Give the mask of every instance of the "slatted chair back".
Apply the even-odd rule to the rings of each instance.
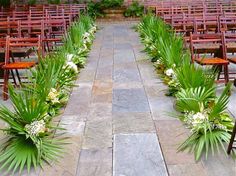
[[[232,63],[236,64],[236,58],[234,54],[235,52],[236,54],[236,34],[232,33],[223,33],[223,54],[224,58],[228,60]]]
[[[38,58],[39,59],[40,59],[42,52],[42,41],[40,36],[39,36],[36,38],[12,38],[9,36],[7,36],[6,41],[5,61],[5,65],[6,65],[10,63],[11,51],[12,50],[21,50],[21,49],[26,51],[27,49],[31,49],[31,51],[36,51]]]
[[[208,56],[209,56],[217,50],[221,52],[223,42],[223,38],[222,33],[208,34],[200,34],[190,33],[190,39],[189,37],[190,42],[189,47],[190,45],[191,58],[192,62],[193,62],[203,56],[199,56],[208,54]]]
[[[28,38],[34,37],[39,35],[43,37],[44,35],[44,21],[42,20],[28,20],[24,21],[20,21],[19,24],[19,30],[21,34],[21,37],[30,37]]]
[[[219,31],[224,32],[234,33],[236,30],[236,16],[232,17],[219,17]]]
[[[6,37],[8,35],[12,37],[19,37],[20,35],[20,31],[18,30],[19,28],[19,21],[9,21],[9,18],[8,21],[4,21],[0,22],[0,37]]]

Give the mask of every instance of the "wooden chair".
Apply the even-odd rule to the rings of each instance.
[[[223,82],[227,83],[229,81],[228,72],[228,67],[229,61],[225,59],[223,52],[223,36],[221,33],[213,34],[194,34],[190,33],[190,44],[191,60],[193,64],[195,62],[201,65],[208,65],[215,66],[219,68],[223,68],[224,72],[224,78]],[[218,77],[218,81],[220,79],[219,75]]]
[[[13,37],[19,37],[20,33],[20,31],[18,31],[19,27],[19,21],[9,21],[9,18],[8,21],[0,22],[0,37],[1,37],[5,38],[7,35]]]
[[[53,50],[54,50],[55,47],[61,45],[62,43],[63,38],[66,31],[66,23],[64,19],[52,19],[44,21],[44,27],[48,30],[43,39],[43,42],[45,42],[47,47],[46,51],[47,50],[49,52]]]
[[[34,48],[37,48],[36,51],[38,58],[39,59],[40,59],[41,53],[41,39],[39,35],[38,38],[11,38],[7,35],[6,41],[5,58],[5,62],[3,66],[2,67],[4,70],[4,79],[3,92],[3,96],[4,100],[8,99],[8,89],[9,71],[15,70],[28,69],[29,69],[35,66],[37,62],[35,61],[24,61],[26,62],[16,60],[15,57],[29,57],[32,53],[34,50]],[[18,77],[19,79],[19,75],[17,75]],[[20,78],[19,81],[20,83]]]
[[[231,33],[235,33],[236,29],[236,16],[234,17],[219,17],[219,32]]]
[[[230,63],[235,64],[236,64],[236,55],[235,57],[236,49],[236,35],[231,33],[223,33],[223,50],[224,48],[223,52],[224,58],[228,60]],[[234,72],[229,72],[229,75],[233,75],[232,79],[234,79],[234,83],[236,87],[236,80],[235,75],[236,73]],[[229,77],[230,79],[232,78],[230,77]]]

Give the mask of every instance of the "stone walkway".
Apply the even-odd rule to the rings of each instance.
[[[69,102],[61,119],[61,124],[67,129],[71,144],[67,146],[64,158],[58,163],[53,164],[53,167],[47,167],[44,171],[39,170],[30,175],[45,176],[158,176],[236,176],[236,166],[234,161],[223,154],[218,156],[209,156],[208,160],[203,159],[197,163],[194,160],[193,154],[181,153],[176,152],[179,144],[186,138],[189,133],[178,119],[171,118],[169,114],[174,112],[173,105],[173,99],[164,95],[167,88],[158,77],[155,72],[154,68],[145,53],[141,52],[143,48],[139,40],[138,34],[131,28],[134,25],[130,22],[124,22],[120,23],[104,23],[99,25],[101,29],[98,32],[91,51],[87,66],[82,70],[79,78],[76,83],[77,87],[74,88]]]
[[[213,157],[209,156],[208,161],[204,159],[196,163],[192,154],[182,153],[177,153],[177,147],[186,138],[189,133],[178,119],[172,118],[168,114],[174,112],[173,105],[173,99],[164,95],[167,88],[157,76],[153,67],[146,55],[142,51],[143,47],[139,40],[138,34],[131,28],[134,25],[130,22],[126,22],[114,24],[108,23],[100,24],[101,29],[98,33],[91,52],[87,66],[82,71],[77,83],[80,86],[74,90],[64,116],[61,121],[66,124],[74,139],[74,146],[71,147],[70,155],[65,158],[67,165],[63,164],[64,169],[56,174],[58,175],[85,176],[161,176],[169,175],[174,176],[215,176],[217,175],[232,176],[236,175],[236,167],[235,163],[231,158],[227,158],[224,154]]]

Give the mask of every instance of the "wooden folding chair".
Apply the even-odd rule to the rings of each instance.
[[[4,79],[3,92],[3,96],[4,100],[8,99],[8,85],[9,75],[9,71],[16,70],[16,71],[23,69],[29,69],[35,66],[37,62],[35,61],[24,61],[26,62],[16,60],[15,57],[28,57],[33,53],[35,47],[38,59],[39,61],[41,54],[41,39],[39,35],[38,38],[11,38],[7,35],[6,41],[5,58],[5,62],[3,66],[2,67],[4,70]],[[17,71],[18,76],[18,78],[20,78],[20,77]],[[21,83],[20,79],[19,80]]]
[[[224,58],[228,60],[230,63],[235,64],[236,64],[236,58],[235,54],[236,52],[236,34],[230,33],[223,33],[223,52]],[[232,77],[234,80],[234,84],[236,87],[236,80],[235,75],[236,73],[234,72],[229,72],[229,75],[234,75],[234,77]],[[231,78],[230,76],[229,78]]]
[[[50,20],[45,20],[44,22],[44,26],[47,30],[47,32],[44,38],[43,37],[43,42],[45,42],[47,47],[47,51],[49,52],[53,50],[54,50],[55,47],[61,45],[62,43],[63,38],[66,31],[66,23],[64,19],[51,19],[50,17]]]
[[[7,35],[13,37],[19,37],[20,35],[20,31],[18,31],[19,27],[18,29],[19,25],[19,21],[9,21],[9,18],[8,21],[0,22],[0,37],[1,37],[5,38]]]
[[[195,62],[201,65],[207,65],[216,66],[221,69],[222,67],[224,71],[224,81],[226,84],[229,80],[228,73],[228,67],[229,61],[225,59],[224,55],[223,54],[223,36],[221,33],[213,34],[194,34],[190,33],[190,43],[191,59],[193,64]],[[218,77],[218,81],[220,79],[219,75]]]
[[[236,142],[235,138],[236,134],[236,122],[235,122],[231,136],[231,138],[227,149],[227,153],[230,154],[233,149],[236,149],[236,146],[234,146],[235,141]]]

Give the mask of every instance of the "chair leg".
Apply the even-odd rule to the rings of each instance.
[[[3,93],[3,97],[4,101],[8,99],[8,86],[9,74],[9,70],[4,70],[4,78]]]
[[[236,132],[236,121],[235,123],[231,137],[230,142],[228,146],[227,153],[230,154],[233,147],[234,140]]]
[[[236,77],[234,80],[234,85],[236,88]]]
[[[222,70],[222,66],[220,65],[221,66],[216,66],[217,72],[218,70],[217,80],[221,79],[220,78],[220,77]],[[224,74],[224,76],[225,76],[225,75]]]
[[[226,85],[229,81],[229,76],[228,69],[228,65],[224,65],[224,71],[225,83]]]
[[[17,86],[17,84],[15,76],[13,70],[10,71],[13,79],[14,84]]]
[[[17,79],[18,77],[19,84],[21,84],[21,80],[20,77],[19,72],[16,68],[15,72],[16,70]]]

